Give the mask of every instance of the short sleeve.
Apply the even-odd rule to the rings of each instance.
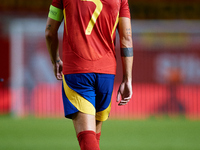
[[[63,4],[62,0],[53,0],[52,2],[52,6],[56,7],[62,10],[63,10]]]
[[[130,11],[129,7],[128,0],[122,0],[119,14],[119,17],[126,17],[130,18]]]

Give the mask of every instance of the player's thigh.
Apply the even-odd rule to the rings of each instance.
[[[80,132],[90,130],[96,132],[96,120],[94,115],[87,114],[80,112],[76,112],[78,113],[75,113],[72,117],[73,122],[75,130],[76,130],[76,131],[77,136]]]
[[[101,131],[102,126],[103,122],[101,121],[96,120],[96,133],[100,133]]]

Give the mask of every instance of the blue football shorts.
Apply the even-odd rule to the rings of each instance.
[[[95,115],[96,116],[96,120],[101,121],[103,121],[107,120],[111,109],[111,100],[115,75],[110,74],[88,73],[81,73],[79,74],[73,74],[63,75],[62,90],[63,103],[64,107],[65,117],[71,119],[73,114],[77,112],[81,112],[87,114]]]

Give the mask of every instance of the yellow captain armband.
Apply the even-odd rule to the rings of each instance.
[[[54,20],[61,22],[63,18],[63,11],[62,10],[58,8],[53,6],[52,4],[50,7],[50,8],[49,12],[48,17]]]

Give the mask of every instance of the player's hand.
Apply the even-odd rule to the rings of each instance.
[[[124,105],[126,105],[130,100],[132,96],[132,85],[131,81],[123,81],[120,86],[118,90],[117,97],[117,102],[119,102],[118,106],[119,104],[119,106]]]
[[[57,80],[62,80],[62,77],[63,73],[62,75],[63,63],[61,59],[58,61],[54,64],[53,63],[53,68],[55,76]]]

